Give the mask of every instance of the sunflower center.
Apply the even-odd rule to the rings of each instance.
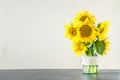
[[[86,16],[82,16],[80,19],[80,21],[86,21],[84,20],[88,17]]]
[[[84,37],[89,37],[90,36],[92,32],[92,28],[91,27],[87,25],[83,25],[80,29],[81,33],[81,36]]]
[[[70,28],[69,32],[74,36],[78,33],[77,32],[75,28]]]
[[[105,28],[100,29],[100,33],[101,33],[105,30],[104,29]]]

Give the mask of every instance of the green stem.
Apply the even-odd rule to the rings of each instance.
[[[92,66],[92,72],[95,72],[94,69],[95,68],[93,64]]]

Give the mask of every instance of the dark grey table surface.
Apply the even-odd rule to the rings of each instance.
[[[97,75],[95,74],[82,74],[82,71],[79,69],[31,69],[25,70],[27,69],[23,69],[21,70],[0,70],[0,80],[120,80],[120,70],[100,70],[100,71]]]

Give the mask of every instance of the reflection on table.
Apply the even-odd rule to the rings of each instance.
[[[97,74],[83,74],[83,80],[97,80]]]

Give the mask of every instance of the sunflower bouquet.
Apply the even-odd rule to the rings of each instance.
[[[69,23],[71,24],[63,26],[66,28],[65,33],[65,37],[72,41],[73,42],[72,46],[74,53],[78,56],[87,56],[92,57],[100,55],[105,55],[107,54],[107,50],[109,50],[108,45],[109,47],[110,42],[108,41],[108,37],[106,35],[107,31],[108,33],[109,22],[107,21],[100,22],[99,24],[96,24],[96,20],[94,15],[89,13],[89,12],[85,10],[84,12],[81,12],[77,14],[72,22]],[[95,69],[95,65],[89,65],[88,67],[87,65],[85,70],[89,73],[96,73],[98,72],[96,68]],[[92,68],[92,72],[91,70]]]

